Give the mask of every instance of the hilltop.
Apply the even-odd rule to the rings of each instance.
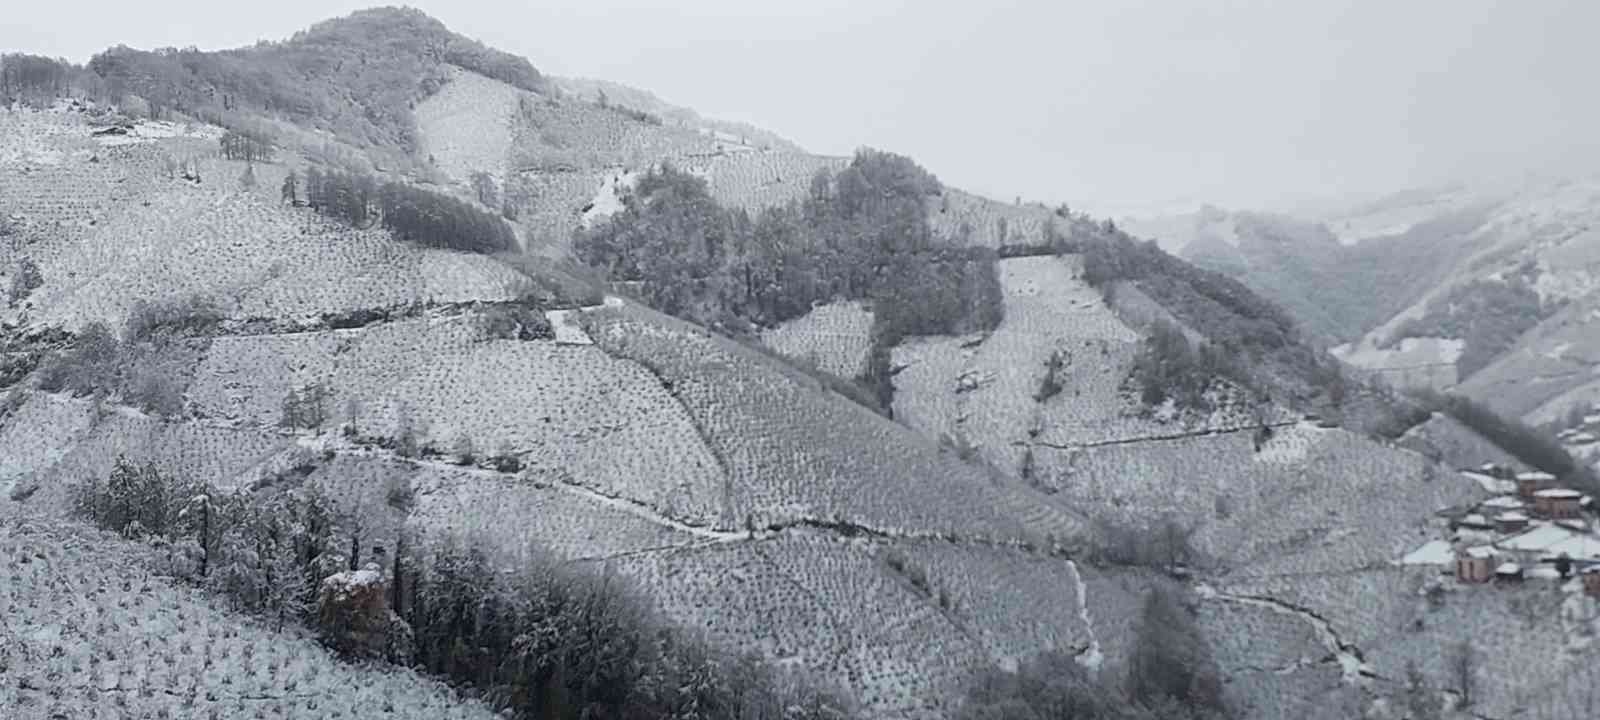
[[[1529,591],[1519,603],[1441,581],[1441,565],[1401,562],[1457,528],[1440,512],[1474,507],[1499,493],[1434,457],[1318,421],[1303,411],[1328,400],[1335,366],[1285,312],[1244,283],[1166,255],[1110,223],[1036,204],[995,202],[948,186],[909,158],[866,149],[849,159],[818,156],[611,90],[543,76],[525,62],[448,33],[437,21],[411,10],[365,10],[281,42],[214,54],[113,49],[83,69],[5,58],[6,68],[42,69],[0,119],[0,507],[7,558],[61,539],[70,581],[28,569],[11,575],[28,598],[117,583],[147,564],[214,552],[244,570],[207,582],[241,605],[206,615],[196,643],[238,610],[285,607],[280,593],[239,591],[287,568],[322,578],[307,549],[282,540],[319,528],[316,557],[348,564],[387,551],[396,614],[417,629],[414,661],[486,702],[523,711],[557,702],[558,690],[607,712],[637,702],[724,701],[733,690],[673,696],[676,680],[748,689],[768,674],[841,691],[868,717],[956,717],[975,677],[1069,667],[1106,698],[1180,702],[1242,718],[1346,717],[1402,698],[1446,694],[1460,626],[1514,624],[1560,603],[1589,607],[1574,590]],[[523,591],[569,572],[632,589],[689,650],[629,637],[627,660],[680,662],[658,677],[625,676],[626,701],[593,691],[582,671],[530,661],[536,641],[450,615],[439,587],[547,631]],[[1593,623],[1574,617],[1483,640],[1478,712],[1502,718],[1535,702],[1578,702],[1592,651],[1562,649]],[[383,680],[463,715],[481,711],[411,676]],[[137,525],[104,506],[129,500],[113,487],[149,484]],[[192,528],[194,508],[249,520],[223,530]],[[173,598],[192,572],[171,575],[140,596]],[[148,672],[141,681],[165,693],[188,692],[180,678]],[[64,523],[121,518],[116,538]],[[22,689],[67,691],[82,685],[51,675]],[[88,549],[104,546],[126,561],[90,568]],[[753,652],[751,676],[713,658]],[[306,637],[273,635],[253,642],[298,649]],[[142,622],[144,600],[105,613]],[[396,74],[367,76],[344,63],[381,63]],[[783,691],[738,697],[768,710]],[[562,590],[540,598],[561,619]]]

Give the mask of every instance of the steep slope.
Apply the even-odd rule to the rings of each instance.
[[[75,116],[16,113],[5,121],[50,128],[33,141],[62,155],[49,171],[3,174],[23,232],[7,239],[8,261],[36,257],[46,281],[8,314],[7,341],[44,343],[50,327],[82,328],[95,319],[123,327],[138,300],[172,300],[203,292],[224,299],[209,334],[159,347],[130,338],[118,358],[182,354],[191,370],[161,378],[177,404],[162,416],[140,409],[120,376],[104,381],[98,400],[30,389],[36,376],[7,391],[0,431],[0,492],[27,498],[28,515],[57,518],[73,483],[106,476],[119,456],[177,478],[205,478],[221,491],[255,487],[299,471],[353,508],[385,507],[384,487],[403,481],[415,495],[408,522],[439,533],[478,532],[508,564],[533,542],[574,561],[605,563],[644,585],[672,619],[734,649],[756,647],[841,681],[881,714],[945,716],[971,672],[1047,650],[1085,652],[1095,641],[1077,593],[1101,580],[1050,551],[1086,541],[1082,517],[1016,482],[961,463],[909,429],[888,423],[766,356],[628,303],[548,313],[554,336],[507,331],[497,318],[540,290],[534,281],[486,257],[399,244],[380,230],[352,231],[232,181],[244,166],[208,160],[199,183],[168,179],[144,158],[184,152],[188,138],[157,139],[112,152]],[[103,175],[124,194],[94,196],[88,208],[58,207],[38,197]],[[455,464],[464,437],[485,457],[519,457],[517,471]],[[299,393],[326,387],[314,425],[287,413]],[[371,521],[372,540],[392,544],[392,521]],[[420,458],[397,456],[402,440],[420,446]],[[283,176],[277,165],[256,163],[262,177]]]
[[[149,550],[108,535],[20,516],[21,509],[0,496],[0,566],[5,582],[0,592],[0,702],[11,718],[86,717],[99,714],[273,716],[386,716],[406,718],[496,718],[488,707],[461,699],[447,686],[412,674],[344,663],[303,633],[293,630],[279,631],[231,612],[193,588],[181,587],[152,569]]]
[[[1417,611],[1418,595],[1440,568],[1392,565],[1451,531],[1437,513],[1475,505],[1488,491],[1420,454],[1303,420],[1293,411],[1216,386],[1208,413],[1145,407],[1127,382],[1153,335],[1151,318],[1173,319],[1181,332],[1248,355],[1279,401],[1315,392],[1317,361],[1286,314],[1235,282],[1147,252],[1107,225],[1044,206],[994,202],[953,189],[915,190],[935,234],[958,241],[945,268],[995,270],[993,330],[967,336],[913,334],[890,351],[873,334],[890,302],[825,304],[764,334],[772,346],[848,374],[883,371],[899,424],[842,397],[825,381],[738,342],[613,295],[574,303],[499,259],[404,244],[380,227],[357,230],[277,200],[290,163],[341,164],[296,153],[251,165],[212,157],[221,127],[144,122],[101,136],[79,112],[0,114],[0,181],[7,285],[34,265],[43,281],[1,315],[6,354],[44,359],[0,380],[0,491],[38,526],[59,521],[73,484],[107,476],[118,457],[231,492],[298,482],[326,493],[362,527],[350,541],[398,548],[403,533],[466,538],[502,571],[545,551],[561,562],[613,572],[637,584],[676,627],[705,635],[725,651],[751,649],[849,689],[874,717],[950,717],[974,674],[1056,650],[1110,683],[1135,666],[1143,600],[1157,584],[1183,589],[1240,718],[1348,717],[1393,688],[1414,659],[1442,686],[1444,651],[1471,627],[1525,617],[1485,592],[1463,591],[1441,623]],[[573,229],[646,168],[668,161],[701,176],[718,204],[750,212],[810,195],[816,172],[854,161],[751,146],[609,102],[602,106],[449,54],[422,67],[414,134],[343,138],[378,166],[399,146],[415,145],[385,171],[466,195],[474,172],[488,172],[530,249],[563,258]],[[1530,695],[1593,657],[1553,651],[1579,622],[1497,635],[1484,705],[1496,717],[1532,706]],[[207,295],[220,307],[191,332],[163,335],[135,300],[181,301]],[[358,110],[357,102],[294,124],[294,134]],[[87,359],[72,346],[111,347],[126,366]],[[120,341],[88,330],[95,319],[128,331]],[[170,178],[169,155],[202,180]]]

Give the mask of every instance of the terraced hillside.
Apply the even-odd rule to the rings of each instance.
[[[1208,413],[1145,403],[1128,380],[1159,319],[1209,339],[1218,312],[1298,348],[1276,312],[1218,282],[1201,291],[1170,274],[1089,279],[1091,254],[1012,256],[1119,238],[1113,228],[1067,212],[913,185],[935,235],[965,244],[945,269],[992,268],[1001,307],[980,335],[906,335],[881,367],[874,336],[881,295],[827,304],[761,334],[770,347],[846,378],[883,371],[893,390],[894,423],[772,355],[616,296],[570,303],[519,268],[530,259],[421,248],[280,200],[290,164],[339,164],[310,152],[248,164],[216,155],[221,127],[146,121],[103,134],[69,106],[50,113],[0,112],[0,282],[21,290],[0,317],[0,509],[0,561],[15,582],[0,593],[51,632],[0,636],[0,654],[41,661],[22,682],[0,682],[0,698],[48,705],[79,691],[93,703],[129,687],[73,666],[80,656],[56,648],[100,602],[86,587],[118,587],[135,551],[85,531],[65,517],[76,484],[113,475],[119,459],[224,495],[291,486],[321,493],[360,524],[350,546],[466,541],[501,573],[544,556],[636,584],[675,627],[848,689],[871,717],[951,718],[973,676],[1058,651],[1111,687],[1140,667],[1145,604],[1159,586],[1182,598],[1218,672],[1184,691],[1215,691],[1238,718],[1350,718],[1397,697],[1408,660],[1421,665],[1428,691],[1448,689],[1447,649],[1485,624],[1525,628],[1488,639],[1481,710],[1497,719],[1565,694],[1595,651],[1574,640],[1593,604],[1446,590],[1445,610],[1422,604],[1439,568],[1397,564],[1448,529],[1439,513],[1481,502],[1484,486],[1427,458],[1219,389]],[[629,108],[490,79],[450,61],[427,65],[431,87],[411,113],[418,156],[382,172],[470,185],[473,173],[489,173],[528,250],[563,258],[574,226],[598,218],[640,170],[669,161],[701,176],[718,204],[751,211],[806,196],[816,172],[852,161],[747,145]],[[156,615],[105,638],[155,648],[147,664],[117,661],[117,677],[204,697],[220,714],[273,710],[280,677],[240,663],[233,690],[207,688],[214,674],[162,667],[172,616],[197,619],[201,640],[240,654],[269,641],[253,629],[218,639],[213,632],[233,619],[154,578],[117,610]],[[294,702],[324,702],[309,672],[395,698],[431,717],[476,713],[408,674],[324,667],[321,654],[283,684]],[[218,315],[151,324],[147,300],[193,308],[196,297],[215,303]],[[272,660],[300,661],[299,638],[272,638]],[[280,713],[374,714],[338,701]],[[102,363],[77,350],[107,343],[119,353]],[[111,563],[87,562],[104,545]]]
[[[0,704],[12,718],[117,716],[372,717],[488,719],[497,716],[485,706],[464,700],[446,686],[413,673],[344,663],[302,631],[278,630],[230,611],[213,598],[153,571],[150,551],[113,536],[26,516],[25,509],[0,496],[0,578]]]

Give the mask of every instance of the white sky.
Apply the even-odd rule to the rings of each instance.
[[[414,0],[454,30],[527,57],[543,72],[603,78],[639,87],[713,117],[747,121],[785,135],[816,152],[843,155],[864,144],[911,155],[950,184],[1006,199],[1019,196],[1103,213],[1200,200],[1233,207],[1269,208],[1334,196],[1375,194],[1475,174],[1600,171],[1600,0],[1169,0],[1033,0],[935,3],[904,0],[676,0],[668,4],[609,0]],[[349,0],[42,2],[9,1],[0,14],[0,48],[68,57],[80,63],[107,45],[228,47],[287,36],[311,23],[367,5]]]

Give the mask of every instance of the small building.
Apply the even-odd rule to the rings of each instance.
[[[1536,512],[1548,518],[1555,519],[1576,519],[1581,517],[1582,509],[1581,502],[1583,494],[1575,490],[1564,488],[1550,488],[1536,491],[1534,495],[1534,507]]]
[[[1481,505],[1482,508],[1504,511],[1515,510],[1522,510],[1525,506],[1524,502],[1515,496],[1505,495],[1497,496],[1485,501]]]
[[[1464,528],[1474,530],[1493,530],[1496,526],[1479,513],[1470,513],[1463,516],[1454,523],[1457,528]]]
[[[1458,547],[1456,557],[1456,578],[1458,582],[1476,584],[1488,582],[1494,578],[1496,552],[1493,548],[1485,546],[1478,546],[1469,548]]]
[[[1507,511],[1496,516],[1495,521],[1497,531],[1505,534],[1518,533],[1527,529],[1529,522],[1529,517],[1524,513],[1517,511]]]
[[[1520,495],[1525,498],[1533,498],[1538,491],[1555,488],[1556,477],[1550,473],[1539,471],[1522,472],[1516,476],[1517,490]]]
[[[1588,597],[1600,599],[1600,566],[1590,566],[1582,574],[1583,587],[1584,593]]]
[[[1523,571],[1520,565],[1514,562],[1507,561],[1502,563],[1496,567],[1495,572],[1494,581],[1497,586],[1511,586],[1520,585],[1523,580]]]

